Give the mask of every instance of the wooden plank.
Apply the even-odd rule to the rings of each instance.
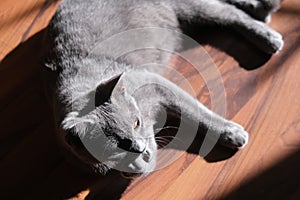
[[[0,10],[0,61],[12,50],[21,43],[27,40],[30,36],[46,27],[48,23],[56,9],[58,5],[59,1],[37,0],[23,0],[16,2],[8,0],[1,1]]]

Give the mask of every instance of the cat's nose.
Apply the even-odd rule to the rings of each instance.
[[[146,162],[149,163],[151,160],[151,151],[149,150],[145,150],[142,155],[142,159]]]
[[[126,151],[132,152],[135,153],[142,153],[144,152],[146,148],[146,144],[143,140],[139,139],[134,139],[134,140],[126,138],[122,139],[121,138],[118,142],[118,147]]]
[[[133,142],[131,149],[134,153],[142,153],[144,152],[146,148],[146,144],[143,140],[137,139]]]

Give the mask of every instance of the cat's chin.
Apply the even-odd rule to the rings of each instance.
[[[58,139],[62,152],[70,163],[76,167],[88,173],[95,174],[103,175],[107,173],[107,172],[111,170],[111,168],[103,163],[100,162],[89,153],[81,142],[79,138],[73,135],[68,135],[64,130],[60,129],[58,135]]]

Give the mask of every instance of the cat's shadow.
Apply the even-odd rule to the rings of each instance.
[[[239,66],[247,70],[253,70],[258,68],[264,65],[272,56],[261,51],[250,42],[245,39],[242,35],[238,33],[234,30],[230,28],[218,26],[206,25],[200,25],[196,24],[192,26],[190,25],[186,25],[183,21],[181,24],[184,33],[192,38],[201,45],[207,45],[212,46],[220,50],[233,58],[238,62]],[[183,49],[187,49],[186,48],[183,44]],[[210,55],[213,52],[209,52]]]
[[[2,183],[5,183],[5,192],[1,197],[18,198],[23,198],[25,194],[42,197],[43,199],[47,199],[46,194],[54,194],[64,198],[68,198],[90,187],[91,183],[96,183],[91,187],[89,197],[93,198],[101,193],[101,199],[118,199],[130,184],[130,180],[122,178],[119,174],[114,172],[104,177],[95,177],[91,175],[85,175],[78,169],[67,164],[64,157],[60,153],[55,144],[53,128],[49,129],[53,123],[51,116],[51,109],[42,95],[37,95],[34,91],[43,91],[42,83],[39,71],[42,67],[38,56],[46,47],[42,46],[43,30],[21,44],[6,56],[0,64],[1,74],[5,79],[6,84],[2,86],[8,95],[2,96],[0,100],[0,107],[5,108],[9,103],[9,109],[0,113],[0,120],[3,121],[8,118],[7,113],[12,116],[20,116],[19,111],[31,109],[35,110],[26,114],[26,119],[23,118],[22,126],[18,127],[19,123],[15,123],[14,127],[8,124],[2,124],[1,144],[0,151],[1,160],[0,175]],[[210,28],[193,35],[202,44],[210,44],[221,49],[238,60],[241,66],[248,69],[253,69],[260,66],[269,59],[268,55],[258,53],[256,49],[237,34],[232,34],[229,30],[225,30],[217,28]],[[214,162],[226,159],[232,156],[236,151],[217,145],[204,159],[209,162]],[[199,146],[203,138],[199,134],[187,152],[199,155]],[[26,121],[39,127],[42,121],[46,123],[45,128],[36,129],[41,133],[32,133],[35,129],[22,130]],[[23,95],[21,99],[15,100],[15,96],[19,93]],[[16,166],[24,166],[28,166],[22,170],[16,170]],[[30,184],[23,184],[24,180],[30,180]],[[16,87],[11,86],[16,82],[20,82]],[[44,119],[38,119],[37,114]],[[37,122],[31,122],[34,118]],[[226,42],[222,42],[226,38]],[[29,162],[31,167],[27,164]]]
[[[168,128],[164,129],[156,134],[156,138],[164,138],[163,145],[157,144],[162,148],[168,148],[170,143],[171,142],[175,142],[175,145],[172,145],[172,148],[190,153],[201,157],[208,162],[217,162],[228,159],[234,155],[237,151],[237,149],[233,149],[225,147],[217,143],[212,144],[211,149],[207,152],[200,150],[204,143],[208,130],[204,128],[198,127],[198,131],[190,146],[186,149],[182,149],[186,146],[180,144],[181,138],[176,136],[178,131],[176,127],[180,127],[180,126],[184,127],[189,126],[184,122],[180,121],[180,117],[176,116],[175,118],[171,112],[167,117],[164,127]]]
[[[64,157],[62,152],[55,137],[51,107],[46,99],[42,82],[41,70],[42,66],[40,60],[46,47],[43,42],[44,34],[42,30],[20,45],[12,51],[0,62],[1,81],[6,84],[1,84],[0,113],[1,128],[0,141],[0,159],[1,195],[2,199],[66,199],[77,196],[81,192],[82,195],[87,195],[85,199],[119,199],[130,183],[130,180],[122,177],[119,172],[113,171],[105,176],[97,175],[85,172]],[[96,197],[101,193],[101,198]]]

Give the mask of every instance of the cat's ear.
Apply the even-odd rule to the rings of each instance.
[[[95,93],[95,106],[97,107],[109,101],[113,91],[115,87],[120,79],[122,75],[123,74],[118,74],[120,75],[115,76],[112,78],[97,86]]]

